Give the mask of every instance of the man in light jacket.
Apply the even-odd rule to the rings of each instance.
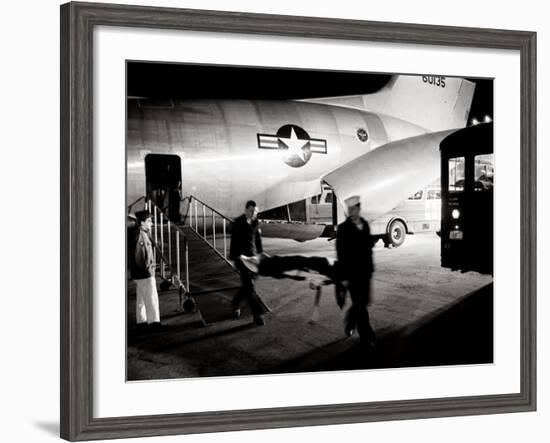
[[[150,237],[150,233],[152,224],[152,215],[147,211],[140,211],[135,214],[137,219],[138,227],[132,242],[133,246],[133,252],[130,256],[130,266],[131,276],[136,285],[136,322],[138,326],[143,325],[150,325],[151,329],[156,329],[160,328],[160,321],[159,302],[155,276],[155,264],[153,250],[153,245]]]

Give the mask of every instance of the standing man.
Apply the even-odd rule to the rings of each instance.
[[[262,317],[263,310],[258,297],[256,293],[254,284],[255,274],[248,269],[243,263],[242,256],[253,257],[263,252],[261,237],[261,231],[259,223],[257,219],[258,211],[257,204],[251,200],[245,204],[245,213],[235,219],[232,226],[230,250],[229,258],[234,261],[237,269],[240,273],[242,287],[232,301],[232,307],[236,318],[240,317],[240,306],[242,299],[246,300],[252,312],[254,323],[259,326],[265,325],[265,321]]]
[[[348,218],[338,226],[336,246],[341,275],[342,286],[348,290],[350,294],[352,305],[346,314],[345,323],[345,332],[350,337],[357,328],[362,344],[369,347],[375,344],[375,335],[370,323],[369,314],[367,308],[370,301],[371,284],[370,280],[374,270],[372,254],[372,248],[374,244],[373,238],[370,234],[370,230],[368,222],[360,216],[361,207],[359,196],[352,196],[345,201],[348,209]]]
[[[130,258],[130,266],[131,276],[136,285],[136,323],[140,326],[150,325],[151,329],[155,330],[160,328],[160,320],[159,303],[155,275],[155,264],[153,252],[153,245],[150,237],[150,233],[152,224],[152,216],[147,210],[136,212],[136,216],[138,225],[133,241],[133,249]]]

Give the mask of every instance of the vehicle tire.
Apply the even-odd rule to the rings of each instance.
[[[390,225],[388,230],[387,237],[386,241],[389,246],[395,248],[400,246],[404,243],[406,234],[406,229],[404,223],[399,220],[394,220]]]

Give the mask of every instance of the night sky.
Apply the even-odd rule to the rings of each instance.
[[[389,75],[359,73],[355,72],[326,71],[245,67],[213,66],[183,64],[127,62],[127,95],[150,98],[197,99],[293,99],[364,94],[375,92],[385,85],[389,79]],[[469,78],[477,84],[469,117],[483,120],[485,115],[493,116],[493,79],[473,79]]]

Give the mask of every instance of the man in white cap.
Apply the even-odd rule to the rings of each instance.
[[[345,333],[350,337],[357,328],[362,344],[369,347],[374,345],[375,335],[370,323],[369,314],[367,308],[370,301],[371,285],[370,280],[374,270],[372,254],[372,248],[374,244],[374,240],[370,233],[369,223],[360,216],[361,205],[359,196],[353,196],[345,200],[348,212],[348,218],[338,226],[336,243],[337,255],[340,266],[340,276],[343,287],[349,290],[352,305],[346,314],[345,325]]]

